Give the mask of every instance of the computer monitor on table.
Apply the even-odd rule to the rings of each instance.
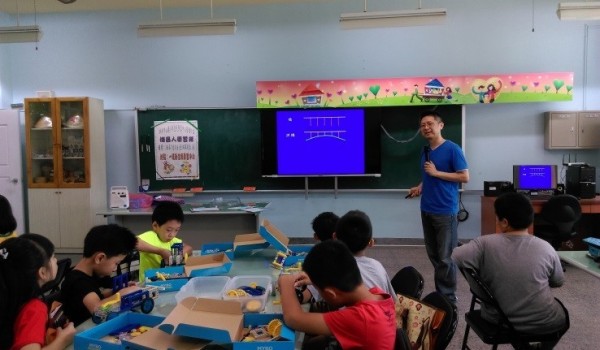
[[[521,192],[550,192],[556,190],[557,186],[557,165],[513,165],[513,184],[516,191]]]

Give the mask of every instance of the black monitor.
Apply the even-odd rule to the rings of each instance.
[[[520,191],[532,191],[555,190],[557,187],[557,165],[513,165],[513,182],[515,190]]]

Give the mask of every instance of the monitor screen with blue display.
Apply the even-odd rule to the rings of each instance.
[[[376,176],[380,174],[380,147],[379,131],[375,128],[379,123],[377,117],[370,117],[364,108],[310,108],[308,109],[284,109],[273,111],[265,111],[261,116],[263,147],[263,175],[282,176]]]
[[[557,165],[513,165],[513,182],[515,190],[554,190],[557,186]]]

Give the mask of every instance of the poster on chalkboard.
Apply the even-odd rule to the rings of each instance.
[[[157,180],[174,180],[199,179],[198,125],[196,120],[190,121],[155,121],[153,126],[154,130],[156,177]]]

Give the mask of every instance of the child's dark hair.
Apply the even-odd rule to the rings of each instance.
[[[126,255],[136,248],[137,238],[128,228],[113,224],[95,226],[89,231],[84,240],[83,256],[87,258],[92,257],[95,253],[102,252],[109,258],[120,255]]]
[[[4,235],[9,234],[16,230],[17,224],[15,217],[13,215],[12,209],[10,203],[7,198],[0,194],[0,236]]]
[[[7,349],[11,347],[14,335],[12,330],[17,316],[23,305],[32,299],[40,296],[41,290],[38,280],[38,273],[40,268],[50,266],[50,260],[54,253],[54,247],[50,240],[43,236],[36,234],[25,234],[17,237],[8,239],[0,243],[0,310],[0,330],[0,349]]]
[[[506,219],[511,227],[519,230],[528,228],[534,220],[534,211],[530,199],[523,194],[515,192],[509,192],[500,195],[494,202],[495,213],[499,220]]]
[[[313,284],[320,289],[324,289],[328,287],[333,287],[345,292],[350,292],[356,289],[362,282],[359,268],[353,255],[345,244],[336,240],[328,240],[316,244],[309,252],[306,257],[302,266]]]
[[[336,238],[346,244],[352,253],[355,254],[365,249],[372,239],[372,228],[370,219],[365,213],[359,210],[351,210],[340,218],[336,227]]]
[[[322,212],[314,218],[311,224],[313,231],[315,235],[320,241],[324,241],[332,238],[334,232],[339,218],[335,213],[331,212]]]
[[[175,220],[181,223],[184,221],[184,216],[183,211],[181,207],[178,203],[170,201],[165,201],[159,203],[155,208],[152,215],[152,222],[156,222],[160,226],[171,220]]]

